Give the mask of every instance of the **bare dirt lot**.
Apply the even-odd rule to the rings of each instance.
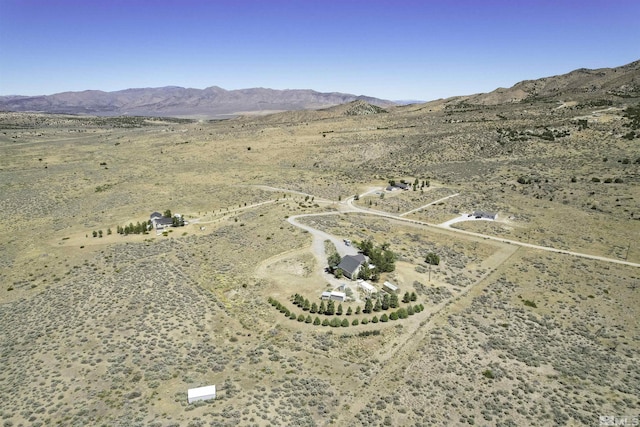
[[[0,387],[3,397],[0,416],[4,425],[232,426],[307,425],[598,425],[600,415],[636,415],[640,409],[640,325],[638,318],[640,275],[640,166],[637,140],[621,138],[623,118],[581,129],[572,119],[579,112],[542,103],[518,106],[429,111],[408,107],[368,116],[282,114],[222,121],[88,117],[0,113],[0,283]],[[333,288],[312,245],[312,234],[287,220],[304,214],[328,214],[296,217],[299,223],[342,240],[386,242],[398,256],[394,272],[384,273],[376,287],[387,279],[418,298],[402,308],[420,304],[425,309],[404,319],[372,322],[392,311],[355,314],[362,302],[344,302],[342,315],[324,316],[297,307],[290,298],[297,293],[318,305],[320,292]],[[183,213],[189,224],[161,234],[119,235],[117,227],[148,220],[152,211]],[[569,135],[550,140],[533,137],[519,141],[496,129],[530,129],[537,125],[567,130]],[[432,226],[474,210],[498,212],[498,221],[464,221],[453,226],[485,237]],[[187,405],[186,389],[216,383],[219,397],[214,401]],[[352,202],[351,197],[402,179],[430,183],[407,191],[371,192]],[[599,256],[606,260],[595,260],[502,242],[491,237]],[[429,267],[424,258],[430,252],[440,255],[441,264]],[[313,324],[335,318],[348,324],[336,327]],[[274,298],[290,312],[288,317],[268,302]]]

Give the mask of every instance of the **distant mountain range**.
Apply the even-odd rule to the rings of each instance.
[[[67,92],[43,96],[0,96],[0,110],[107,116],[129,115],[204,118],[225,118],[243,115],[264,114],[283,111],[316,110],[357,101],[362,101],[374,106],[385,108],[410,103],[409,101],[392,101],[369,97],[335,92],[323,93],[310,90],[278,90],[259,88],[228,90],[215,86],[204,89],[196,89],[171,86],[158,88],[142,88],[108,92],[93,90],[78,92]],[[579,69],[566,74],[533,80],[525,80],[509,88],[499,88],[489,93],[460,96],[429,102],[444,104],[452,107],[460,104],[491,105],[526,102],[536,100],[578,101],[589,98],[599,97],[599,102],[603,102],[640,97],[640,60],[620,67],[596,69]]]
[[[67,92],[43,96],[0,96],[0,110],[11,111],[22,111],[105,116],[117,116],[124,115],[213,118],[221,118],[252,114],[262,114],[280,111],[315,109],[325,108],[358,100],[381,107],[393,106],[394,102],[371,97],[334,92],[330,93],[323,93],[310,90],[277,90],[261,88],[234,90],[227,90],[214,86],[204,89],[193,89],[173,86],[157,88],[142,88],[108,92],[92,90],[77,92]]]

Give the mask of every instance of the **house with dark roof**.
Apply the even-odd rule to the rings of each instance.
[[[362,265],[367,261],[365,256],[362,254],[355,255],[347,255],[342,258],[341,262],[337,266],[343,273],[347,277],[353,280],[357,278],[358,273]]]
[[[173,226],[173,218],[163,216],[161,213],[157,212],[153,212],[150,216],[150,220],[154,228],[158,230],[159,229],[164,229],[165,227],[169,227]]]
[[[488,212],[482,211],[474,211],[471,215],[478,219],[486,219],[493,220],[497,219],[497,213]]]

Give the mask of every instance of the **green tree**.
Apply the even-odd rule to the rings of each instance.
[[[388,310],[390,304],[390,300],[389,296],[390,295],[385,293],[382,300],[381,306],[382,310]]]
[[[405,303],[409,303],[410,301],[410,296],[409,292],[405,292],[404,297],[403,295],[402,302]]]
[[[103,236],[103,231],[101,230],[98,231],[99,238],[102,238]]]
[[[329,326],[329,321],[326,317],[322,322],[322,326]]]
[[[372,268],[371,270],[366,262],[365,264],[363,264],[359,270],[358,275],[358,279],[366,280],[370,280],[371,278],[372,272]]]
[[[359,323],[358,319],[356,317],[354,320],[353,318],[352,325],[353,326],[357,326]]]
[[[380,321],[383,322],[387,322],[389,319],[386,313],[383,313],[381,317],[380,316]]]
[[[305,316],[303,314],[299,314],[301,315],[298,315],[297,320],[299,322],[304,322],[305,320]]]
[[[361,314],[361,310],[360,306],[357,306],[356,309],[355,314],[357,315]]]
[[[97,237],[97,231],[94,230],[92,233],[92,235],[94,238]]]
[[[289,316],[290,319],[295,320],[296,318],[296,316],[294,312],[291,312]]]
[[[391,294],[390,299],[389,305],[391,308],[395,308],[399,307],[399,303],[397,294],[393,293],[395,294]]]
[[[361,324],[365,325],[368,324],[369,320],[367,318],[364,318],[361,320]]]
[[[107,235],[112,235],[112,231],[111,228],[108,228],[107,231]]]
[[[378,312],[382,310],[382,305],[380,299],[377,299],[375,304],[373,308],[373,311]]]
[[[373,323],[378,323],[379,320],[377,316],[374,316],[371,321]]]
[[[367,239],[367,240],[356,242],[357,247],[362,251],[364,255],[370,257],[372,252],[374,248],[374,244],[372,240],[371,239]]]
[[[328,258],[328,264],[329,268],[333,271],[340,264],[341,260],[341,258],[338,252],[333,252]]]
[[[396,311],[398,318],[402,319],[406,319],[408,317],[408,313],[407,309],[403,308],[400,308],[400,309]]]
[[[326,312],[326,308],[324,302],[325,301],[321,301],[318,311],[319,314],[325,314]]]
[[[429,253],[428,253],[425,259],[425,261],[427,264],[434,265],[439,265],[440,261],[440,257],[436,254],[432,252],[431,252]]]
[[[171,218],[173,217],[172,213],[170,209],[168,209],[164,211],[163,216],[166,218]]]
[[[316,316],[313,322],[313,324],[317,326],[321,324],[320,318]]]
[[[343,311],[343,308],[341,302],[338,306],[337,311],[336,309],[336,314],[338,315],[342,315]]]
[[[396,313],[395,311],[393,312],[389,315],[389,319],[392,320],[398,320],[399,315],[398,317],[397,311]]]
[[[353,312],[351,307],[349,306],[347,310],[346,315],[351,315]]]
[[[310,301],[308,299],[304,299],[303,306],[303,310],[305,311],[309,311],[310,309]]]
[[[414,311],[413,306],[409,305],[407,308],[407,314],[410,316],[414,314]]]
[[[369,314],[367,313],[371,313],[373,309],[373,304],[371,298],[368,298],[365,303],[364,311],[362,312]]]
[[[330,326],[333,327],[339,327],[341,324],[341,322],[339,318],[335,317],[330,321]]]
[[[309,315],[308,314],[305,320],[305,323],[309,324],[312,323],[313,320],[311,316]]]
[[[338,268],[337,267],[334,271],[334,275],[337,279],[341,279],[342,278],[344,273],[343,273],[342,269]]]
[[[341,323],[342,328],[343,327],[347,327],[349,326],[349,322],[347,318],[344,318]]]
[[[313,302],[315,303],[312,303],[310,309],[310,313],[316,313],[318,312],[318,308],[317,303]]]
[[[333,300],[329,300],[327,303],[327,308],[325,312],[326,315],[334,315],[335,313],[335,305]]]
[[[411,292],[410,298],[410,302],[411,301],[413,302],[417,300],[417,296],[415,292]]]

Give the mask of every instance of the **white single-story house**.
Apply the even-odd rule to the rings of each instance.
[[[188,403],[190,404],[197,401],[215,399],[216,397],[216,385],[211,385],[209,386],[200,387],[198,388],[188,389]]]
[[[389,293],[398,293],[399,288],[395,285],[387,281],[385,281],[383,285],[383,290]]]
[[[331,296],[331,292],[329,291],[323,291],[321,295],[321,300],[329,300]]]

